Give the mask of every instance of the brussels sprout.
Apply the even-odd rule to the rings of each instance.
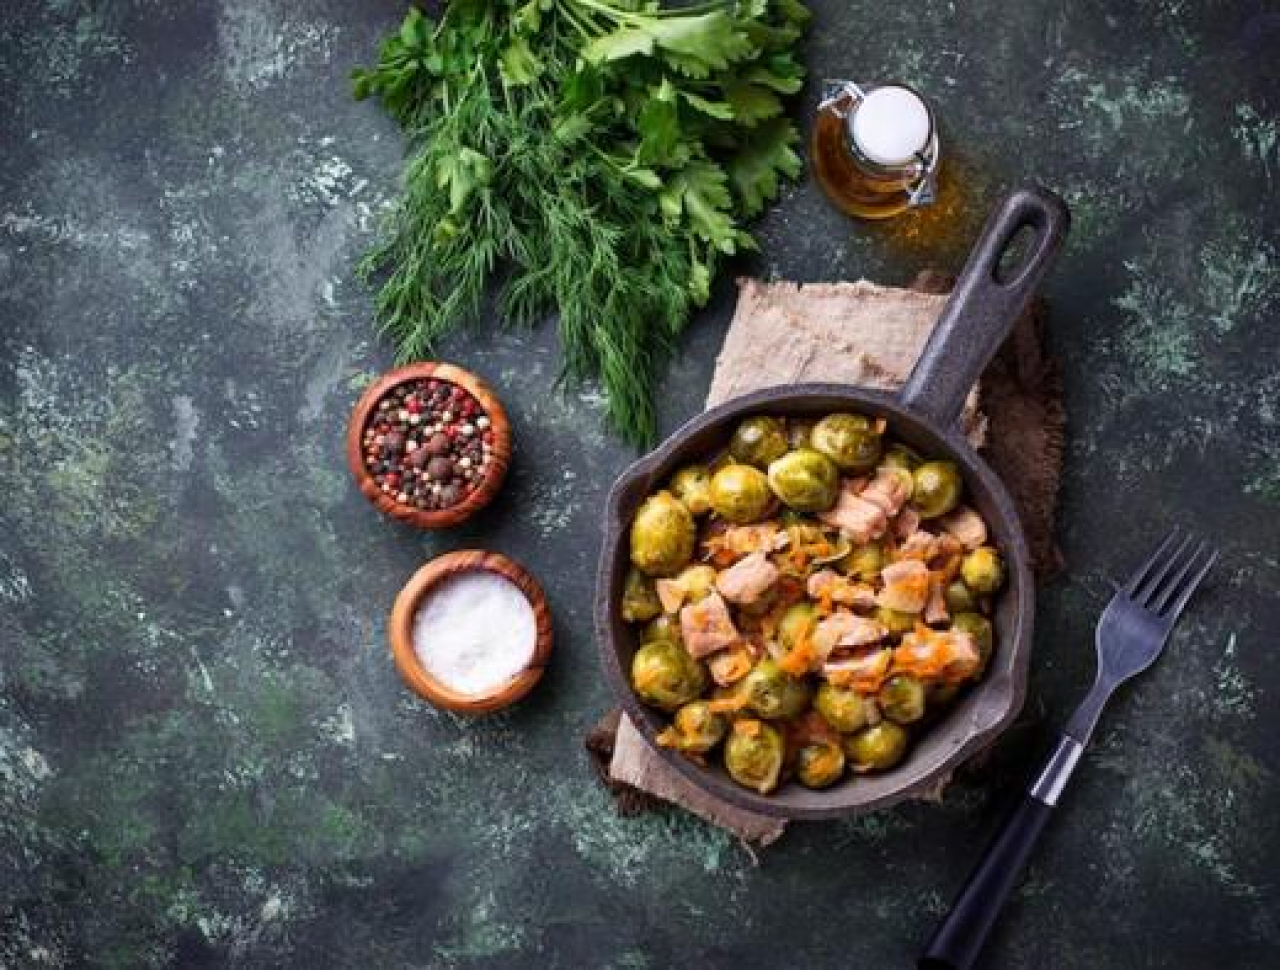
[[[844,472],[858,473],[870,471],[879,461],[882,445],[881,436],[871,419],[863,415],[847,413],[835,413],[822,418],[814,427],[811,434],[811,447],[827,456]]]
[[[730,777],[739,784],[763,794],[768,794],[776,788],[779,781],[785,750],[782,734],[769,724],[753,719],[740,719],[733,723],[724,747],[724,765]]]
[[[672,710],[699,697],[707,684],[701,665],[680,646],[669,641],[654,641],[642,645],[633,657],[631,668],[632,685],[638,696],[646,703],[665,710]]]
[[[974,611],[977,607],[976,601],[968,587],[961,580],[957,579],[950,583],[945,591],[944,596],[947,609],[951,614]]]
[[[816,422],[812,419],[802,418],[789,418],[786,424],[786,430],[789,449],[795,449],[811,447],[811,433]]]
[[[885,627],[891,636],[900,636],[912,631],[919,618],[917,614],[903,612],[881,606],[877,608],[874,614],[875,620]]]
[[[732,523],[746,524],[758,521],[765,517],[772,503],[767,477],[760,470],[746,464],[728,464],[712,476],[710,487],[710,496],[712,507],[717,515]]]
[[[683,636],[678,618],[672,615],[660,614],[647,623],[641,632],[641,643],[664,640],[679,645],[683,645]]]
[[[792,509],[802,512],[816,513],[828,510],[836,501],[839,483],[839,471],[833,462],[826,456],[812,449],[799,449],[787,453],[770,465],[768,471],[768,485],[781,501]]]
[[[728,728],[728,722],[724,715],[711,709],[709,702],[700,700],[683,705],[676,711],[671,727],[659,736],[659,741],[683,751],[694,753],[706,753],[722,740]]]
[[[913,473],[923,462],[922,457],[907,445],[895,442],[886,449],[880,460],[880,465],[901,468]]]
[[[819,686],[812,705],[832,727],[838,731],[846,733],[853,732],[864,726],[866,722],[866,705],[863,697],[852,690],[836,686],[825,680]]]
[[[765,416],[757,416],[743,420],[736,428],[729,444],[730,454],[739,462],[763,469],[787,451],[787,436],[779,419]]]
[[[628,569],[620,604],[620,614],[626,622],[634,623],[647,621],[661,614],[662,607],[653,582],[636,568]]]
[[[978,651],[981,661],[980,669],[986,665],[992,653],[994,642],[994,636],[992,624],[987,618],[976,612],[960,612],[953,615],[951,626],[953,630],[970,634]]]
[[[919,466],[913,471],[914,483],[913,501],[923,519],[936,518],[953,510],[959,501],[964,486],[957,465],[948,461],[930,461]]]
[[[900,674],[892,677],[881,687],[877,699],[882,714],[889,719],[900,724],[910,724],[921,719],[925,711],[925,687],[920,681],[912,677]]]
[[[747,675],[740,685],[747,707],[763,718],[771,720],[794,717],[801,713],[809,703],[810,695],[806,681],[782,670],[772,658],[764,657]]]
[[[710,592],[714,591],[718,574],[715,568],[707,564],[695,564],[688,566],[677,575],[674,580],[684,592],[687,602],[695,603],[706,597]]]
[[[632,563],[642,572],[650,576],[670,576],[682,569],[692,558],[696,535],[693,518],[687,507],[668,492],[662,491],[647,498],[637,511],[630,534],[630,555]]]
[[[829,739],[819,739],[806,744],[797,751],[795,769],[796,779],[804,786],[814,789],[820,789],[828,787],[840,779],[844,772],[845,764],[845,755],[840,745]]]
[[[838,563],[838,568],[847,575],[853,576],[865,582],[872,582],[879,578],[881,571],[886,564],[883,546],[877,542],[871,542],[856,547]]]
[[[991,594],[999,590],[1004,583],[1005,575],[1004,565],[998,552],[990,546],[981,546],[965,555],[961,564],[961,577],[969,588],[978,594]]]
[[[885,720],[873,726],[865,728],[850,736],[844,742],[845,753],[855,772],[871,773],[889,770],[901,761],[906,752],[908,741],[908,733],[903,727],[891,721]]]
[[[778,622],[777,631],[777,640],[784,650],[789,651],[795,648],[806,636],[811,635],[818,619],[816,606],[808,601],[801,601],[792,605],[785,610]]]
[[[711,509],[710,490],[710,473],[705,465],[691,465],[678,470],[671,479],[671,489],[677,498],[681,500],[695,517],[706,514]]]

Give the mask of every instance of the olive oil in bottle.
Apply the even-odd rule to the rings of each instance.
[[[914,207],[929,205],[934,198],[941,151],[933,114],[919,94],[907,85],[895,84],[862,87],[848,81],[835,82],[819,106],[812,133],[811,156],[815,176],[835,205],[852,216],[868,219],[884,219]]]

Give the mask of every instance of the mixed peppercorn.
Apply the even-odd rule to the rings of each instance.
[[[425,510],[440,510],[459,504],[476,491],[484,480],[491,460],[494,438],[490,419],[477,399],[462,387],[447,380],[419,379],[395,386],[378,404],[363,434],[364,464],[381,491],[403,504]]]

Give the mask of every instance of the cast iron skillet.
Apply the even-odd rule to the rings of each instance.
[[[825,818],[870,811],[923,793],[1009,725],[1023,705],[1032,635],[1034,595],[1027,544],[1014,507],[1003,485],[967,442],[958,424],[967,394],[1030,300],[1057,252],[1069,226],[1069,213],[1060,198],[1041,188],[1022,188],[1010,194],[988,220],[918,362],[898,396],[839,384],[803,384],[770,388],[751,393],[697,416],[622,474],[609,494],[595,601],[597,635],[607,679],[626,712],[654,750],[692,782],[717,797],[748,810],[793,819]],[[881,775],[850,777],[828,790],[813,791],[791,782],[767,797],[734,784],[714,758],[706,769],[654,742],[666,719],[636,699],[629,682],[630,661],[638,645],[638,633],[620,619],[618,606],[628,565],[628,528],[638,505],[676,469],[723,447],[738,419],[755,413],[820,416],[840,409],[885,417],[893,434],[929,456],[952,458],[963,472],[969,500],[982,515],[1007,564],[1008,580],[995,613],[996,649],[986,676],[939,722],[922,735],[900,767]],[[1009,268],[1010,244],[1023,228],[1029,240],[1025,256]]]

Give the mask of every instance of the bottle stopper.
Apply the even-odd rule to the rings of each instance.
[[[920,96],[910,89],[899,85],[888,85],[872,89],[846,119],[850,138],[856,150],[871,162],[888,167],[902,167],[922,158],[933,137],[933,123],[931,113]]]

